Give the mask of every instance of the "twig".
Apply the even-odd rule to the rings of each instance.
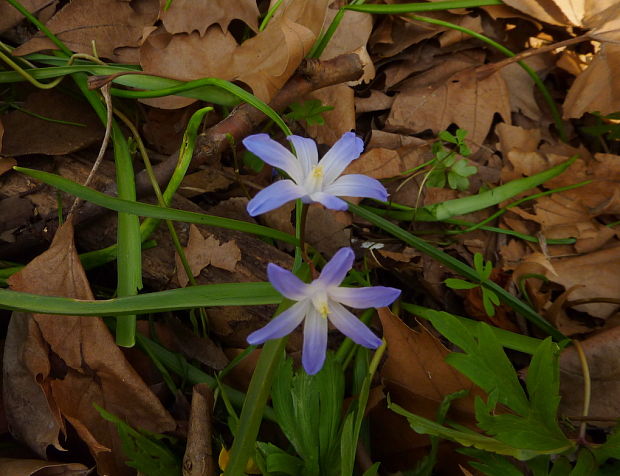
[[[478,79],[482,79],[513,63],[520,61],[532,56],[541,54],[558,49],[559,48],[587,41],[592,39],[587,34],[579,36],[538,48],[532,48],[517,54],[513,57],[507,58],[497,62],[483,65],[476,68]]]
[[[98,155],[84,184],[84,186],[88,186],[91,182],[99,167],[102,161],[109,143],[112,129],[113,109],[110,93],[110,85],[106,84],[101,88],[101,92],[104,98],[107,112],[105,133]],[[68,220],[72,217],[75,210],[81,201],[79,197],[74,200],[74,201],[70,209],[67,219]]]

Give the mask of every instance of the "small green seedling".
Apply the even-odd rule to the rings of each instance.
[[[465,159],[458,159],[459,155],[465,157],[471,155],[471,151],[465,142],[467,131],[462,129],[457,129],[454,135],[447,131],[440,132],[438,136],[440,140],[434,143],[432,147],[432,151],[435,157],[432,170],[428,175],[426,181],[426,185],[430,187],[444,187],[447,183],[450,188],[457,190],[464,191],[468,189],[470,184],[468,177],[477,173],[477,167],[470,165]],[[456,150],[445,147],[444,143],[454,144]]]
[[[478,274],[480,282],[476,283],[471,282],[457,278],[449,278],[444,281],[447,286],[452,289],[461,290],[472,289],[477,287],[481,287],[483,307],[488,316],[492,317],[495,313],[495,307],[499,306],[500,302],[499,298],[495,292],[483,286],[482,283],[489,280],[493,267],[492,262],[490,261],[484,262],[483,256],[479,253],[475,253],[474,258],[474,269]]]
[[[320,100],[313,99],[305,101],[302,103],[296,102],[291,104],[290,107],[291,112],[285,114],[286,117],[293,120],[305,120],[308,125],[324,125],[325,121],[322,115],[323,113],[334,109],[334,106],[323,106]]]

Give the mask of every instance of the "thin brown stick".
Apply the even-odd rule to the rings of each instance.
[[[102,86],[101,93],[104,99],[106,107],[106,125],[104,137],[97,157],[85,182],[84,181],[84,186],[89,186],[97,171],[102,161],[109,143],[112,129],[113,109],[110,91],[110,85],[109,83]],[[75,210],[82,200],[78,197],[76,197],[70,209],[67,219],[68,220],[72,217]]]
[[[486,77],[498,71],[508,65],[525,59],[532,56],[542,54],[556,49],[591,40],[591,39],[587,34],[579,36],[538,48],[532,48],[519,53],[513,57],[507,58],[497,62],[483,65],[476,68],[476,71],[478,78]]]

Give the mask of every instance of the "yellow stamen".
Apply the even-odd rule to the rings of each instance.
[[[315,167],[314,168],[311,173],[313,177],[313,178],[318,179],[322,178],[324,174],[324,170],[322,166],[319,165]]]
[[[327,316],[329,312],[329,308],[327,303],[325,302],[326,303],[321,303],[317,310],[318,310],[321,315],[323,318],[327,318]]]

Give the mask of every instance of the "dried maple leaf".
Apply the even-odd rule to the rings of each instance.
[[[17,363],[21,362],[23,372],[30,372],[30,380],[40,386],[40,394],[46,398],[38,398],[38,404],[45,408],[33,408],[40,413],[50,412],[48,419],[56,420],[56,431],[62,428],[62,417],[70,422],[92,453],[101,473],[120,475],[128,474],[120,440],[114,424],[105,421],[93,407],[95,403],[125,420],[130,425],[159,433],[173,430],[176,426],[175,422],[136,372],[128,363],[102,320],[98,318],[77,316],[25,315],[16,314],[12,319],[13,325],[25,326],[24,341],[19,341],[19,333],[9,334],[13,342],[7,342],[23,351],[17,355]],[[69,221],[59,229],[49,250],[34,259],[21,271],[9,278],[11,289],[44,295],[61,296],[92,300],[93,296],[73,242],[73,227]],[[33,450],[44,450],[38,432],[49,432],[42,422],[28,427],[30,422],[13,415],[12,427],[23,436],[27,436],[26,441]],[[16,392],[7,404],[19,407],[23,398]],[[15,388],[13,381],[5,379],[5,388]]]

